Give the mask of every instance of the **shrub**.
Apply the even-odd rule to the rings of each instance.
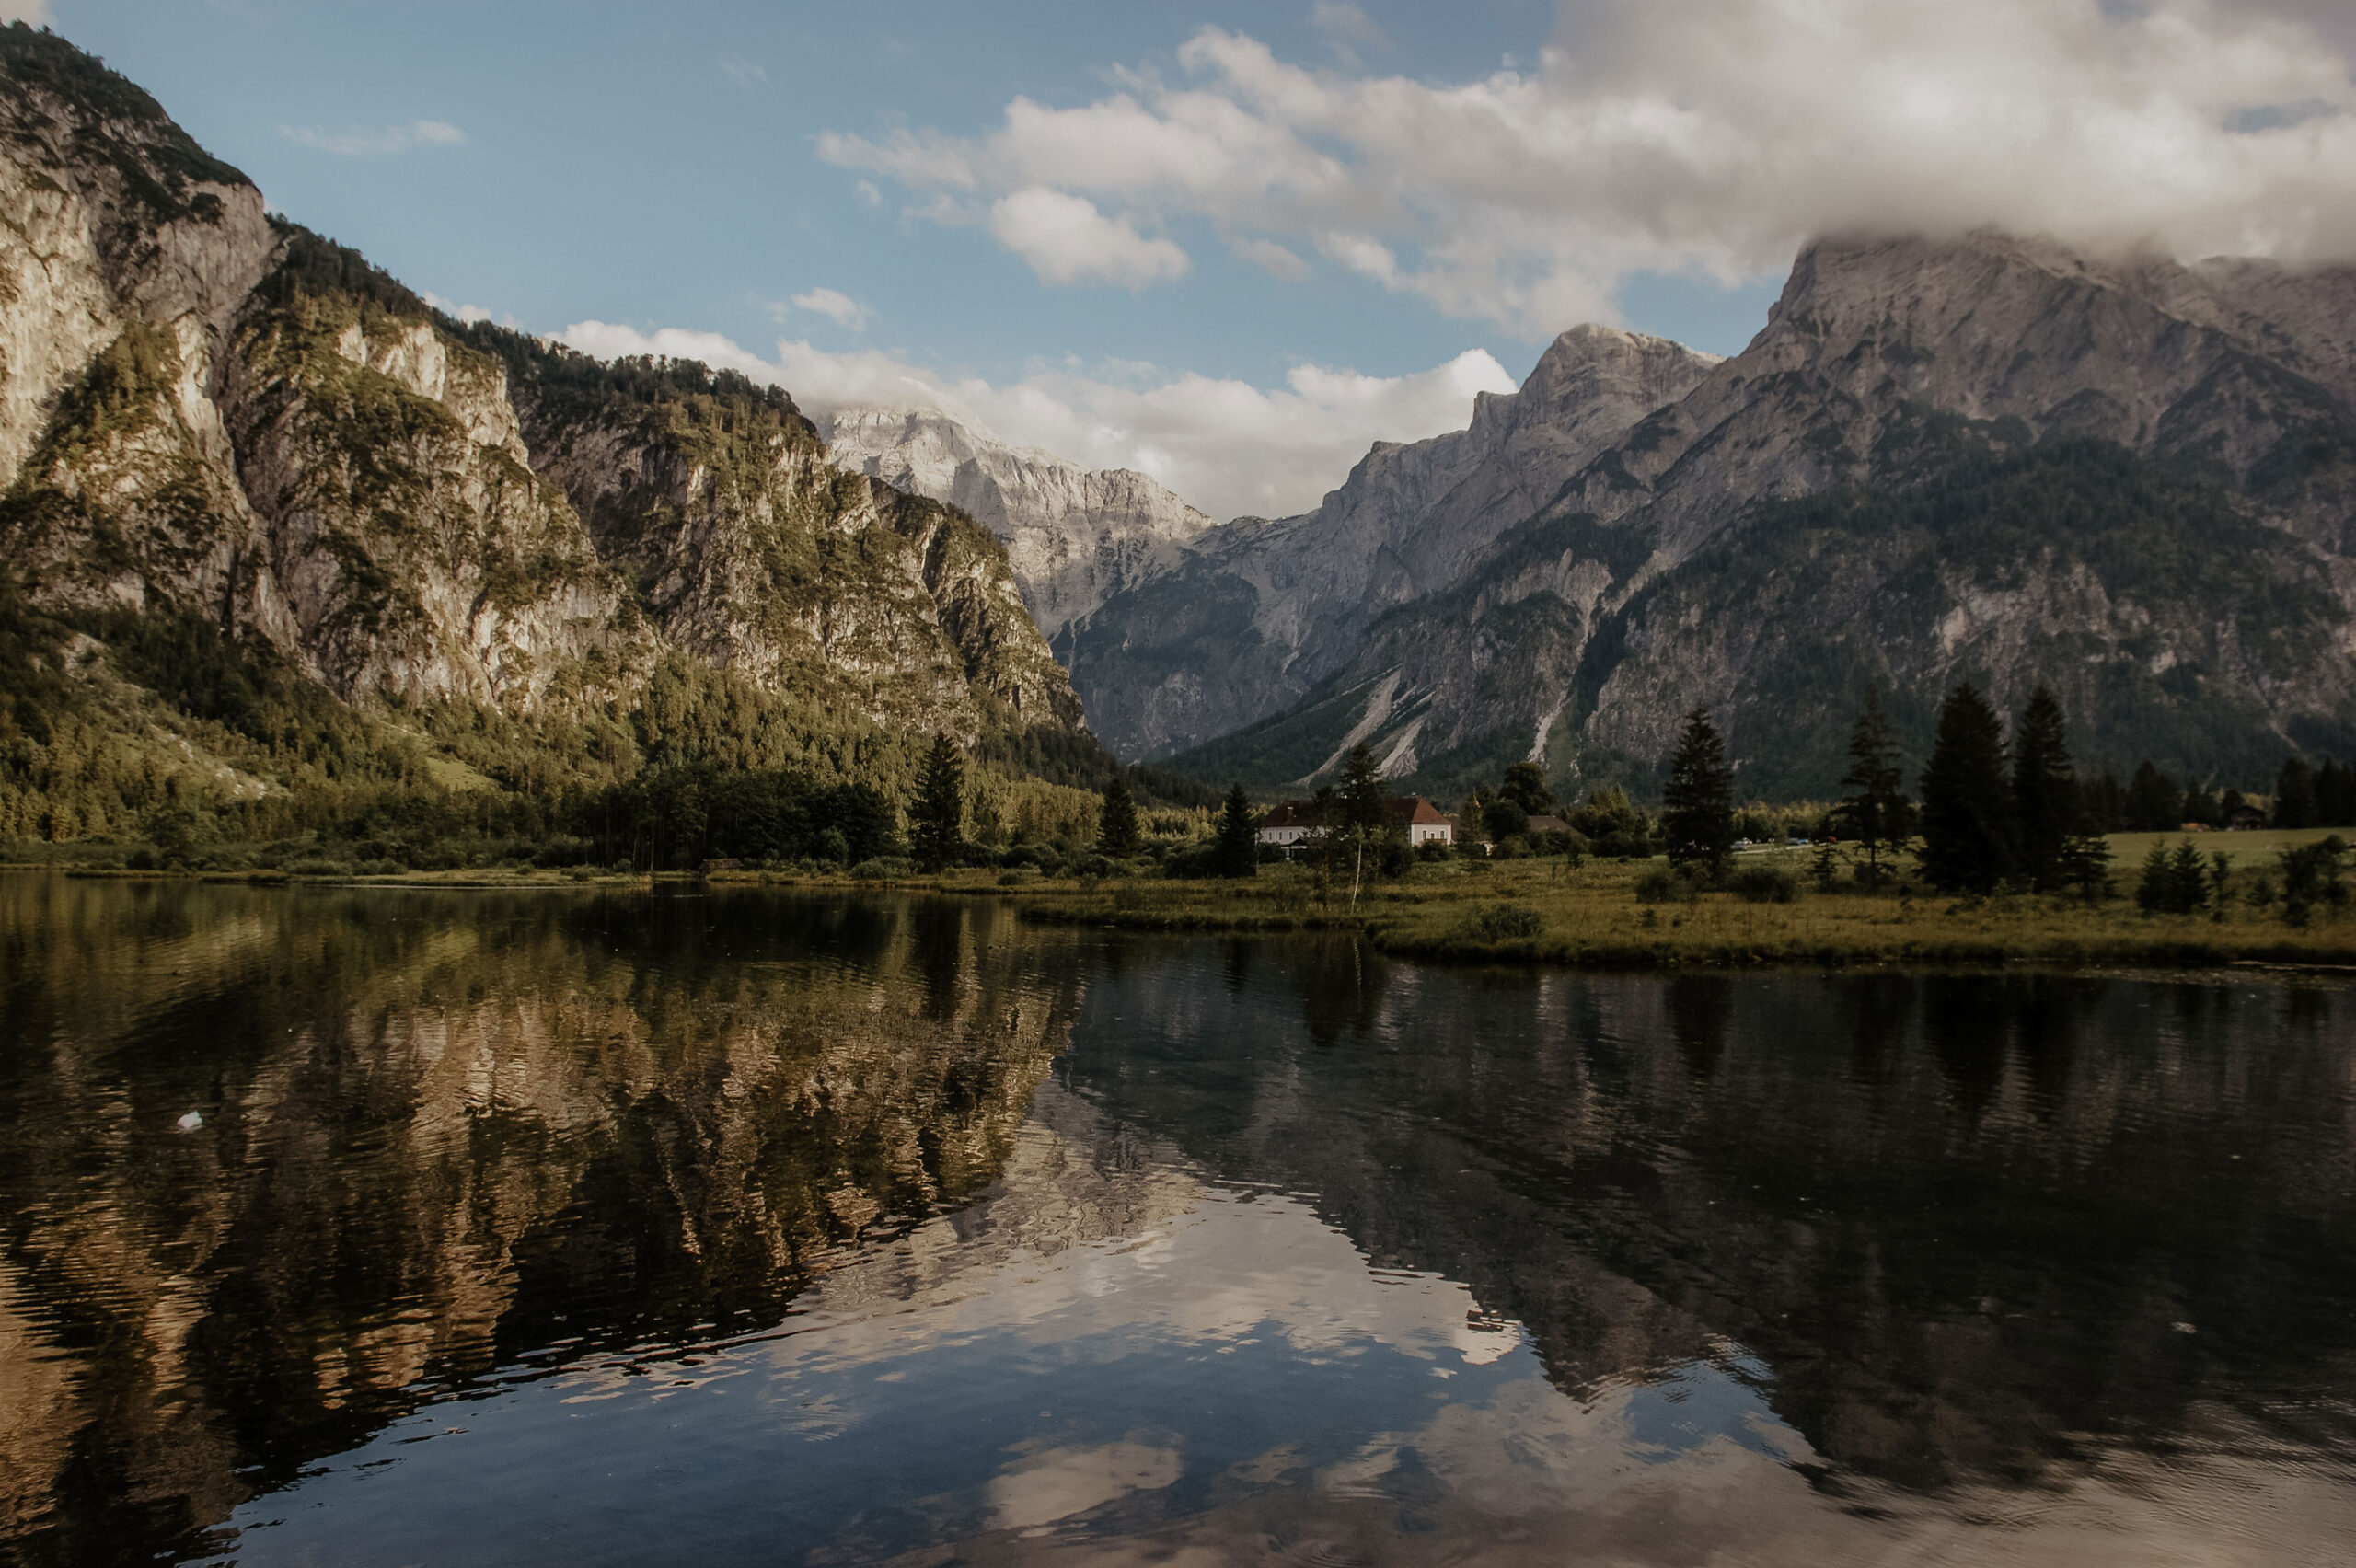
[[[1646,904],[1669,902],[1693,902],[1698,896],[1698,888],[1691,879],[1679,870],[1664,866],[1649,868],[1638,877],[1634,885],[1635,895],[1640,902]]]
[[[1730,889],[1745,901],[1754,904],[1791,904],[1799,897],[1800,881],[1786,868],[1774,865],[1756,864],[1745,866],[1736,871],[1729,882]]]
[[[1484,907],[1468,916],[1459,928],[1462,933],[1475,940],[1489,942],[1533,939],[1543,931],[1545,921],[1537,910],[1516,905],[1496,905]]]
[[[859,881],[887,881],[912,875],[915,869],[913,861],[904,857],[876,857],[860,862],[851,869],[850,875]]]

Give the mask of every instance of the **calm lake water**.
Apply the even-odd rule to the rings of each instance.
[[[991,904],[782,896],[290,890],[91,882],[0,877],[0,1556],[34,1564],[197,1560],[331,1564],[1016,1562],[2344,1563],[2356,1536],[2356,994],[2275,978],[1627,977],[1437,969],[1383,962],[1349,940],[1173,940],[1026,928]]]

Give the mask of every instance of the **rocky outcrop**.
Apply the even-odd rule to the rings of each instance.
[[[857,406],[839,409],[815,421],[833,463],[879,478],[895,488],[961,508],[1001,539],[1031,614],[1052,644],[1114,594],[1174,567],[1184,545],[1211,527],[1211,520],[1146,475],[1128,469],[1091,470],[1046,452],[1001,444],[939,409]]]
[[[1526,755],[1549,764],[1563,789],[1613,772],[1644,782],[1695,702],[1717,711],[1755,790],[1824,795],[1838,778],[1840,737],[1866,684],[1887,690],[1920,739],[1943,687],[1968,677],[2013,708],[2040,681],[2063,696],[2083,755],[2124,765],[2149,755],[2187,772],[2258,785],[2285,750],[2356,744],[2355,381],[2356,268],[2295,272],[2264,262],[2090,259],[2045,242],[1982,233],[1958,241],[1832,239],[1804,251],[1766,329],[1748,349],[1602,445],[1547,502],[1516,522],[1451,586],[1394,609],[1298,709],[1195,759],[1218,773],[1288,777],[1384,700],[1371,736],[1395,773],[1443,792]]]
[[[1376,615],[1455,582],[1500,532],[1550,501],[1592,455],[1643,415],[1691,390],[1718,361],[1661,339],[1585,326],[1558,337],[1517,393],[1479,395],[1468,428],[1410,444],[1378,444],[1315,512],[1278,521],[1242,519],[1197,538],[1178,567],[1114,595],[1070,632],[1069,665],[1098,732],[1123,753],[1167,754],[1282,709],[1350,662]]]
[[[0,29],[0,202],[11,213],[0,247],[0,539],[23,602],[91,632],[123,616],[192,618],[280,659],[348,704],[381,714],[449,703],[486,706],[509,718],[630,701],[664,660],[686,657],[843,722],[980,736],[1039,725],[1077,732],[1081,709],[1026,611],[1003,545],[958,510],[832,466],[789,397],[686,363],[609,369],[505,332],[448,321],[360,257],[264,213],[260,194],[237,171],[206,156],[145,94],[59,39],[17,26]]]

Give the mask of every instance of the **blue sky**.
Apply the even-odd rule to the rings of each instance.
[[[1697,0],[1674,7],[1599,0],[1265,5],[605,3],[528,0],[355,5],[225,0],[0,0],[0,15],[36,14],[148,88],[210,149],[248,171],[275,205],[441,299],[603,350],[690,347],[776,376],[815,406],[916,386],[1014,439],[1149,468],[1216,513],[1307,505],[1373,437],[1410,439],[1463,423],[1472,391],[1519,381],[1554,330],[1599,318],[1732,353],[1761,326],[1796,245],[1828,226],[1988,223],[2150,237],[2177,248],[2335,253],[2350,246],[2345,170],[2317,185],[2356,115],[2328,6],[2159,3],[2135,11],[2090,0]],[[2183,146],[2189,133],[2223,160],[2211,188],[2118,150]],[[2143,13],[2170,10],[2199,25],[2169,33]]]

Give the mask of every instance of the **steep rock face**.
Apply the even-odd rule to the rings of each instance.
[[[1718,361],[1661,339],[1585,326],[1558,337],[1516,394],[1479,396],[1469,428],[1410,444],[1379,444],[1315,512],[1276,522],[1245,518],[1202,536],[1177,569],[1114,596],[1074,631],[1070,665],[1097,730],[1122,752],[1168,753],[1287,707],[1353,659],[1368,622],[1384,610],[1453,584],[1501,531],[1549,501],[1593,455],[1643,415],[1687,393]]]
[[[618,589],[560,490],[534,474],[499,363],[452,340],[431,319],[387,311],[372,300],[304,286],[288,268],[277,274],[242,323],[225,400],[245,491],[262,525],[259,566],[232,590],[235,607],[292,641],[310,673],[348,701],[389,696],[411,703],[456,698],[529,709],[560,674],[614,643]],[[644,650],[615,647],[620,663]]]
[[[1001,539],[1031,614],[1052,644],[1074,623],[1091,616],[1109,595],[1175,565],[1183,546],[1211,527],[1211,520],[1144,474],[1126,469],[1091,470],[1048,453],[999,444],[938,409],[860,406],[837,409],[815,421],[833,462],[880,478],[900,490],[961,508]]]
[[[665,640],[767,684],[838,685],[878,722],[945,728],[972,739],[982,728],[1031,723],[1077,727],[1080,707],[1027,613],[1003,545],[959,511],[829,463],[811,427],[783,394],[705,389],[699,370],[601,381],[594,363],[508,334],[489,335],[516,367],[524,420],[540,467],[572,497],[603,555],[634,581],[640,604]]]
[[[260,661],[374,716],[413,730],[435,704],[476,705],[510,719],[627,721],[657,671],[685,663],[723,672],[695,726],[757,721],[730,682],[798,714],[793,745],[753,748],[769,757],[872,729],[946,729],[967,741],[1046,725],[1094,755],[1069,685],[1026,612],[1002,545],[957,510],[832,467],[790,398],[681,363],[615,372],[583,360],[552,380],[540,373],[559,355],[515,335],[453,323],[352,252],[271,217],[244,176],[204,155],[145,94],[59,39],[16,26],[0,34],[0,313],[1,604],[50,618],[27,651],[51,688],[74,666],[95,669],[118,636],[222,648],[230,663]],[[256,663],[240,677],[206,674],[198,704],[260,714],[222,682],[275,681]]]
[[[1324,767],[1335,737],[1365,726],[1398,773],[1444,790],[1524,755],[1548,763],[1567,789],[1602,768],[1645,778],[1696,701],[1717,711],[1755,790],[1823,794],[1837,777],[1839,735],[1866,683],[1880,685],[1918,731],[1946,684],[1974,678],[2009,709],[2047,681],[2077,717],[2076,744],[2105,761],[2150,755],[2198,774],[2239,767],[2253,783],[2285,746],[2342,745],[2356,735],[2350,524],[2356,515],[2356,402],[2350,399],[2356,269],[2293,272],[2262,262],[2097,261],[2044,243],[1984,233],[1954,242],[1832,239],[1804,251],[1765,332],[1680,398],[1638,421],[1446,592],[1402,607],[1380,622],[1311,704],[1205,754],[1204,766],[1287,778]]]

